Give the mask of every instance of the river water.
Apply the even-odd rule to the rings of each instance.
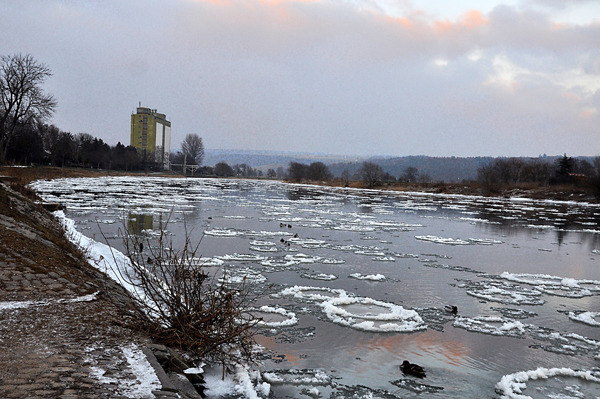
[[[111,177],[39,181],[32,185],[44,199],[66,205],[65,213],[82,233],[122,250],[119,229],[153,237],[165,224],[176,246],[183,244],[186,228],[194,243],[202,238],[199,249],[206,264],[218,266],[233,281],[244,277],[259,290],[266,290],[255,312],[265,320],[256,339],[265,349],[262,379],[271,384],[271,397],[324,398],[484,398],[517,397],[518,392],[533,398],[600,398],[600,206],[559,202],[330,188],[252,180],[176,179],[148,177]],[[428,377],[422,379],[403,375],[398,366],[405,360],[424,366]],[[447,305],[457,306],[457,315],[445,310]]]

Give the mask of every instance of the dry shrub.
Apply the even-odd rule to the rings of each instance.
[[[131,263],[131,267],[126,273],[120,272],[123,279],[136,288],[138,294],[134,294],[134,310],[138,326],[149,333],[154,339],[168,346],[178,348],[194,357],[221,363],[225,367],[236,364],[255,364],[254,351],[255,344],[253,327],[259,322],[250,313],[251,304],[256,300],[257,294],[251,294],[245,282],[237,285],[224,284],[216,280],[216,271],[210,274],[197,255],[199,243],[193,247],[186,228],[185,243],[183,249],[174,249],[172,240],[167,237],[165,225],[161,230],[158,242],[151,242],[148,238],[132,235],[125,228],[124,241],[126,255]]]

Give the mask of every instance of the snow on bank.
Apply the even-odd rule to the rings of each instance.
[[[104,273],[116,282],[120,284],[137,298],[143,298],[144,296],[140,289],[129,282],[124,278],[126,271],[130,269],[130,261],[125,254],[103,243],[99,242],[87,237],[76,230],[74,220],[67,218],[62,210],[52,213],[62,224],[66,231],[66,235],[71,241],[82,249],[88,257],[88,263]]]
[[[547,379],[551,377],[573,377],[600,384],[600,378],[593,375],[591,371],[581,370],[574,370],[567,368],[553,368],[549,369],[541,367],[535,370],[523,371],[508,375],[503,376],[500,381],[496,386],[497,391],[501,394],[501,399],[530,399],[533,397],[522,394],[527,387],[526,382],[530,380]]]
[[[251,399],[265,398],[269,396],[271,386],[268,382],[262,381],[262,377],[258,371],[250,371],[245,367],[237,365],[234,375],[221,379],[221,373],[209,373],[204,376],[208,390],[205,391],[207,398],[237,397],[240,395],[244,398]]]
[[[153,368],[142,351],[136,345],[132,344],[120,348],[122,355],[125,359],[127,366],[123,371],[132,373],[135,378],[130,378],[129,374],[124,374],[120,371],[116,372],[107,373],[106,365],[97,364],[89,366],[91,376],[102,384],[110,385],[116,387],[116,394],[129,398],[144,399],[156,398],[152,391],[160,390],[162,386]]]
[[[87,253],[89,264],[103,272],[130,292],[136,297],[140,299],[145,297],[142,291],[123,278],[130,266],[129,259],[121,252],[107,245],[87,237],[76,230],[74,221],[66,217],[63,211],[57,211],[53,214],[63,225],[70,240]],[[123,347],[122,350],[132,372],[136,376],[135,380],[124,378],[113,378],[104,376],[105,371],[97,367],[91,370],[101,382],[105,380],[109,383],[117,384],[123,395],[130,398],[154,398],[152,391],[162,388],[154,370],[140,350],[135,345],[128,347]],[[268,396],[271,388],[268,383],[259,381],[256,386],[252,384],[252,378],[261,380],[259,374],[252,376],[246,368],[238,366],[234,376],[223,381],[219,378],[207,378],[208,397],[217,398],[232,394],[241,394],[244,398],[255,399]],[[79,297],[70,301],[95,300],[95,294],[92,296]],[[36,304],[27,304],[28,307]]]
[[[88,302],[93,301],[97,299],[98,292],[91,294],[70,299],[45,300],[37,301],[14,301],[0,302],[0,311],[5,310],[10,310],[49,305],[56,303],[65,303]]]

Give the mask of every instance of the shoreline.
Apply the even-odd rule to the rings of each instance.
[[[338,178],[325,182],[308,181],[296,182],[285,180],[261,178],[243,178],[253,180],[269,180],[280,181],[284,183],[303,184],[314,186],[360,189],[403,193],[450,194],[472,196],[479,196],[489,198],[515,198],[596,204],[600,204],[600,196],[594,195],[591,191],[572,185],[540,186],[529,184],[522,184],[495,188],[491,190],[478,183],[384,183],[380,186],[371,188],[367,187],[360,181],[351,181],[349,185],[344,185]],[[0,176],[7,176],[15,183],[25,186],[36,180],[43,179],[50,180],[64,178],[122,176],[190,178],[174,172],[155,172],[151,173],[102,170],[77,168],[65,168],[44,166],[24,167],[0,166]],[[213,176],[195,176],[192,178],[216,178]],[[217,177],[228,179],[240,179],[238,178]]]

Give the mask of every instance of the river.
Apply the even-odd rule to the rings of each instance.
[[[32,186],[44,199],[66,205],[65,213],[83,234],[122,250],[121,230],[150,237],[166,227],[176,246],[183,244],[187,229],[207,264],[216,265],[232,279],[244,278],[266,293],[255,312],[265,320],[256,338],[265,349],[261,378],[271,385],[271,397],[320,398],[488,398],[513,397],[552,398],[600,398],[600,208],[596,205],[512,198],[507,199],[319,187],[256,180],[196,179],[145,177],[108,177],[38,181]],[[427,376],[423,379],[402,374],[398,366],[405,360],[424,366]],[[451,305],[458,307],[456,316],[444,308]]]

